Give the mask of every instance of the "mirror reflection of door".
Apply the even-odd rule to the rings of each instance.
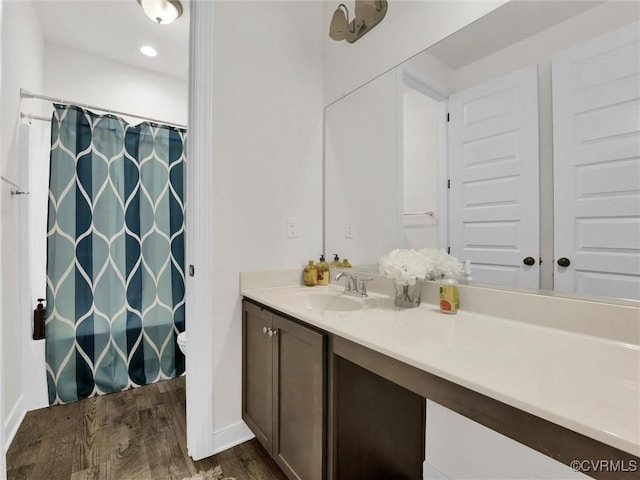
[[[532,288],[539,288],[539,236],[538,95],[538,73],[534,65],[455,93],[449,97],[449,169],[450,187],[449,191],[450,211],[449,223],[451,253],[461,260],[470,260],[473,267],[473,279],[482,283]]]
[[[554,289],[559,291],[640,300],[640,118],[638,114],[640,106],[640,25],[635,23],[558,53],[553,58],[554,185],[555,213],[554,234],[555,242]]]

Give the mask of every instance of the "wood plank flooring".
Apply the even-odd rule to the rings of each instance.
[[[17,433],[7,454],[7,476],[9,480],[97,480],[181,480],[203,470],[208,470],[218,465],[222,466],[225,477],[234,477],[238,480],[286,480],[285,476],[255,439],[195,463],[186,453],[185,379],[182,377],[135,389],[28,412]]]

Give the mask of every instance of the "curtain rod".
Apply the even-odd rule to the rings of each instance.
[[[23,112],[20,112],[20,118],[23,119],[27,119],[30,125],[32,120],[39,120],[47,122],[51,122],[51,118],[49,117],[40,116],[31,114],[31,113],[27,114]]]
[[[39,99],[47,101],[76,105],[91,110],[97,110],[117,115],[121,115],[141,119],[155,123],[168,125],[183,129],[187,129],[186,125],[179,124],[172,122],[161,120],[126,112],[118,111],[112,109],[94,106],[57,97],[53,97],[40,94],[33,93],[21,88],[20,91],[20,97],[23,98]]]

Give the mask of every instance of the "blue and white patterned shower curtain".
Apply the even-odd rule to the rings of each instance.
[[[76,106],[56,105],[52,120],[47,248],[47,315],[45,328],[47,375],[50,404],[65,403],[101,394],[119,391],[180,375],[184,370],[184,358],[176,343],[177,334],[184,330],[185,292],[184,263],[184,214],[185,130],[148,123],[133,126],[113,115],[98,115]]]

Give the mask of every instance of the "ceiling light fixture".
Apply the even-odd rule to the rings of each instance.
[[[157,52],[153,47],[146,45],[148,46],[143,46],[140,48],[140,52],[146,56],[150,57],[154,57],[157,56]]]
[[[161,24],[167,24],[171,23],[181,16],[183,12],[183,7],[179,0],[137,0],[147,16],[156,23]]]
[[[340,4],[334,13],[331,21],[329,34],[330,38],[338,41],[345,40],[352,44],[377,25],[385,16],[388,8],[388,4],[387,0],[355,0],[355,18],[350,22],[347,8],[344,4]]]

